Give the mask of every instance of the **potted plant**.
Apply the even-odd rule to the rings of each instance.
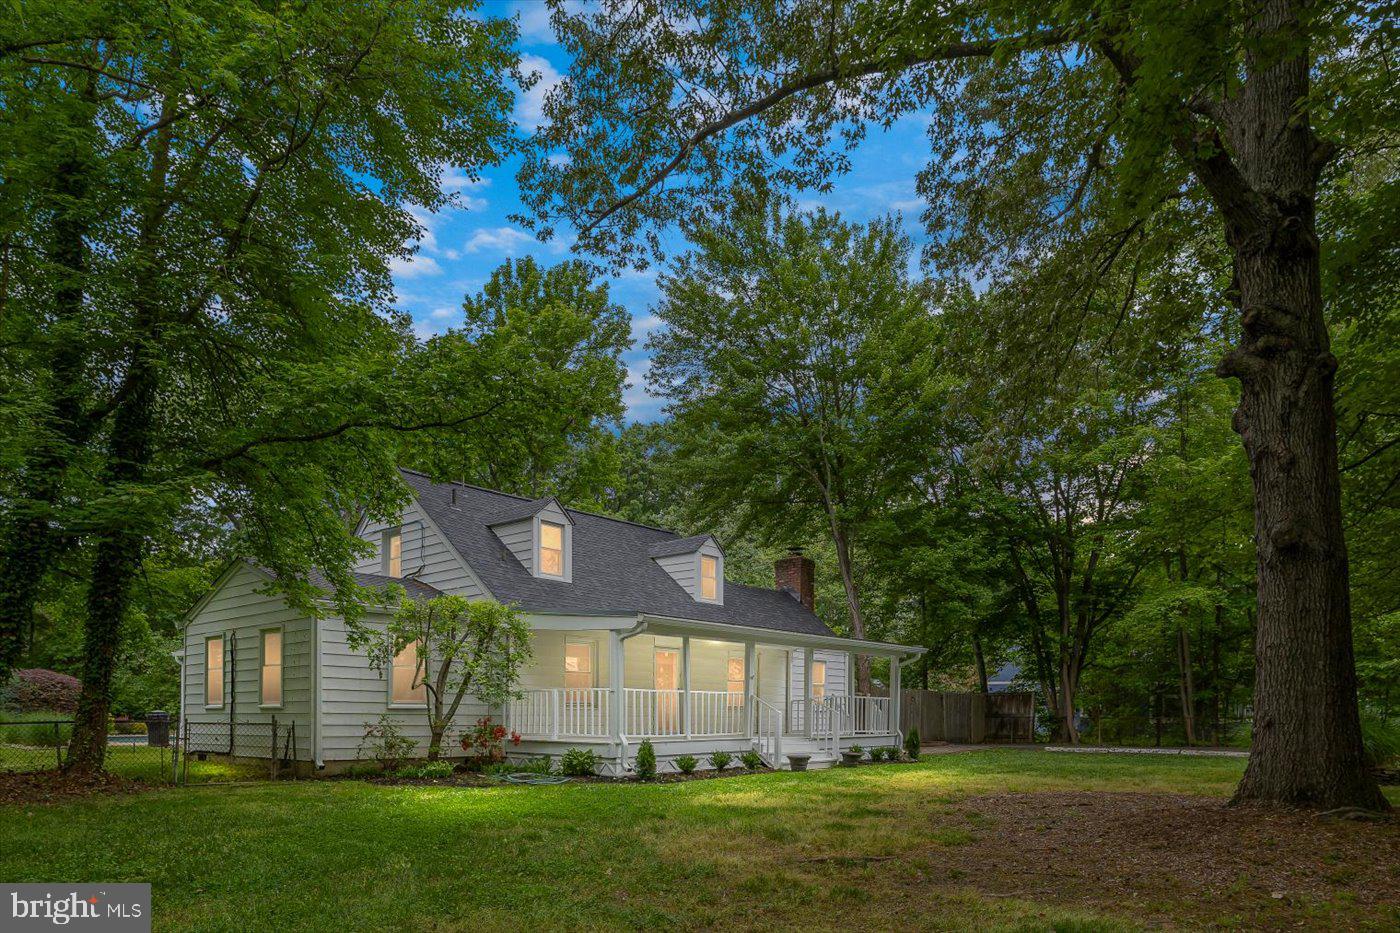
[[[854,767],[858,765],[865,753],[864,747],[857,745],[852,745],[851,747],[842,751],[842,766],[849,767]]]
[[[789,754],[786,756],[792,771],[806,771],[811,756],[808,754]]]

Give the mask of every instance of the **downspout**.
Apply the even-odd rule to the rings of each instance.
[[[313,709],[312,732],[312,751],[314,767],[318,770],[324,768],[322,745],[322,662],[323,654],[321,637],[322,631],[319,614],[312,614],[314,659],[313,668]]]

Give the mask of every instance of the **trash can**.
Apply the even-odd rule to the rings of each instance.
[[[169,713],[162,711],[151,711],[146,715],[147,733],[147,746],[168,747],[170,743],[169,731],[170,721]]]

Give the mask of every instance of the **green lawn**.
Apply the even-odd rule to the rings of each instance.
[[[1012,831],[1032,840],[1037,832],[1064,833],[1111,860],[1113,846],[1094,842],[1105,828],[1073,801],[1141,804],[1159,800],[1118,793],[1226,796],[1243,768],[1238,759],[1052,754],[1018,749],[935,756],[921,763],[644,786],[601,784],[488,788],[387,786],[347,780],[167,789],[129,796],[0,809],[0,881],[151,881],[157,929],[465,929],[585,927],[750,928],[799,925],[926,928],[1131,929],[1143,919],[1213,920],[1217,896],[1220,919],[1245,925],[1271,915],[1248,907],[1254,896],[1282,922],[1362,924],[1400,922],[1393,903],[1381,913],[1347,895],[1374,867],[1359,863],[1352,875],[1349,837],[1339,837],[1328,886],[1301,900],[1273,898],[1263,878],[1259,890],[1179,891],[1148,877],[1143,907],[1099,889],[1104,867],[1057,889],[1065,873],[1046,858],[1043,878],[996,876]],[[1392,827],[1369,825],[1344,831],[1381,835],[1359,839],[1366,863],[1393,841]],[[1212,816],[1225,812],[1214,802],[1186,801]],[[1277,835],[1285,849],[1298,831],[1282,824]],[[1138,827],[1119,825],[1130,843]]]

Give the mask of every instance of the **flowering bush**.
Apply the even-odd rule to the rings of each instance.
[[[522,736],[517,732],[509,731],[502,725],[493,724],[491,717],[487,716],[477,720],[473,729],[463,734],[460,741],[461,746],[466,753],[479,759],[488,759],[492,761],[504,760],[504,744],[507,740],[513,745],[519,745]]]
[[[21,669],[15,671],[3,691],[3,706],[18,712],[50,711],[68,713],[76,711],[81,685],[77,678],[48,669]]]

